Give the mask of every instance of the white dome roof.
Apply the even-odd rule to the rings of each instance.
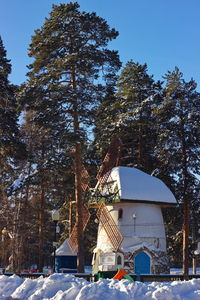
[[[75,256],[78,254],[73,252],[72,251],[69,246],[68,243],[68,239],[66,239],[61,245],[57,250],[56,248],[56,256]]]
[[[168,187],[159,179],[144,172],[140,170],[135,168],[125,167],[117,167],[113,168],[109,177],[106,183],[113,183],[114,186],[117,182],[117,187],[119,191],[120,200],[129,200],[141,202],[149,202],[171,204],[173,205],[177,203],[176,199]],[[106,184],[103,189],[103,193],[106,192]]]

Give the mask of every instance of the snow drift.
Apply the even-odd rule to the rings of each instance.
[[[178,281],[170,282],[154,282],[150,283],[132,282],[125,280],[118,281],[113,279],[101,279],[97,282],[88,282],[84,279],[74,277],[73,275],[63,274],[54,274],[46,278],[41,277],[37,279],[23,279],[15,275],[10,277],[3,275],[0,276],[0,300],[45,300],[49,299],[54,300],[151,300],[149,299],[158,300],[200,300],[200,279],[195,279],[185,282]]]

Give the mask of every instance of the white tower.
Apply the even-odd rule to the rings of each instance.
[[[99,186],[96,188],[105,200],[105,207],[101,209],[100,216],[104,213],[105,217],[100,217],[97,241],[97,245],[94,251],[93,262],[93,272],[101,271],[116,270],[120,268],[124,268],[134,273],[141,274],[152,274],[168,273],[169,269],[166,251],[166,241],[165,232],[161,207],[176,205],[176,200],[172,193],[162,181],[135,168],[121,167],[117,167],[112,169],[111,173],[106,183],[103,187]]]

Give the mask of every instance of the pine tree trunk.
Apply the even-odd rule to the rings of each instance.
[[[78,230],[78,238],[77,236],[78,242],[78,246],[77,265],[77,271],[80,273],[84,273],[84,257],[83,238],[83,222],[82,211],[83,203],[82,198],[81,181],[80,172],[81,174],[81,169],[80,150],[80,145],[78,142],[76,146],[75,164],[75,168],[76,172],[75,177],[75,189],[76,209],[76,222]]]
[[[190,278],[188,276],[189,274],[188,267],[189,269],[188,261],[189,257],[188,252],[188,247],[189,229],[189,203],[187,198],[185,196],[184,198],[184,207],[183,205],[184,212],[183,229],[183,271],[184,279],[187,280]]]
[[[44,182],[42,182],[41,187],[40,207],[39,216],[39,236],[38,259],[38,266],[39,272],[41,272],[43,271],[44,261],[44,240],[45,222],[44,212],[45,208],[45,191]]]
[[[189,200],[187,196],[187,159],[185,141],[184,122],[182,122],[181,130],[182,148],[182,152],[183,172],[183,271],[184,279],[187,280],[189,279],[189,254],[188,250],[189,230]]]
[[[77,271],[80,273],[84,273],[84,257],[83,236],[83,218],[82,214],[83,208],[82,210],[83,204],[82,194],[81,181],[81,146],[80,141],[76,141],[75,154],[75,190],[76,212],[76,221],[78,234],[77,239],[78,244],[77,263]],[[77,99],[74,99],[73,112],[73,117],[74,131],[75,135],[79,136],[79,124],[77,108]],[[73,67],[72,74],[72,89],[76,89],[75,69]]]
[[[138,136],[139,134],[138,139],[138,163],[140,167],[143,166],[143,131],[141,123],[142,119],[142,117],[140,113],[139,127]]]
[[[14,233],[15,239],[15,270],[18,274],[20,272],[21,268],[21,234],[22,234],[20,230],[20,215],[22,208],[22,198],[18,201],[16,214],[15,225],[15,235]]]
[[[70,199],[69,206],[69,237],[72,231],[73,226],[72,219],[72,210],[73,206],[72,199]]]

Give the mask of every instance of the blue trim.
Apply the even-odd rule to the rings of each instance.
[[[151,264],[149,255],[148,255],[143,251],[141,252],[140,252],[136,255],[134,260],[135,262],[135,274],[150,274],[150,268]]]

